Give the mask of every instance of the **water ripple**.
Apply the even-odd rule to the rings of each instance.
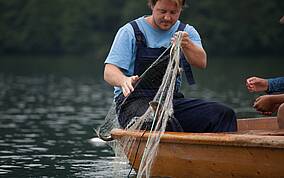
[[[0,175],[7,177],[40,177],[44,178],[49,177],[118,177],[118,175],[127,175],[130,169],[127,163],[118,161],[113,156],[113,152],[105,143],[97,142],[92,139],[95,134],[93,129],[102,123],[111,104],[113,95],[112,88],[108,86],[96,75],[80,77],[74,76],[57,75],[49,73],[45,74],[32,73],[29,75],[5,74],[0,72],[0,166]],[[187,96],[219,101],[227,103],[234,108],[238,115],[256,115],[251,106],[252,99],[256,96],[249,96],[245,95],[242,89],[237,89],[233,87],[224,89],[221,86],[220,80],[226,80],[223,78],[216,79],[214,86],[219,89],[214,89],[198,85],[185,89],[184,92]],[[121,164],[126,167],[121,170],[114,170],[115,165]],[[68,65],[70,61],[68,61],[63,65]],[[208,84],[207,77],[204,83]]]

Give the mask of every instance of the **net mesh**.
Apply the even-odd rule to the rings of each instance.
[[[140,160],[139,168],[137,171],[137,177],[151,177],[151,167],[158,151],[158,148],[161,136],[167,128],[171,127],[170,130],[181,131],[181,127],[174,117],[173,104],[173,99],[176,87],[177,77],[180,77],[180,52],[181,34],[179,31],[175,43],[165,50],[161,56],[151,64],[145,64],[147,68],[140,76],[140,80],[136,84],[132,93],[127,97],[120,96],[120,97],[112,106],[106,117],[105,122],[99,129],[98,134],[101,138],[108,141],[112,140],[111,138],[110,131],[114,128],[121,128],[121,126],[127,131],[147,130],[149,132],[149,136],[143,151],[143,155]],[[117,159],[121,159],[115,162],[121,162],[126,160],[137,151],[139,141],[132,137],[124,137],[118,141],[120,142],[111,142],[116,155]],[[167,50],[171,50],[169,54],[165,55]],[[117,167],[118,170],[122,168]],[[136,158],[131,158],[135,160]]]

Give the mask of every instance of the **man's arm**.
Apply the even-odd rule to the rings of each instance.
[[[268,79],[269,86],[268,91],[269,93],[280,92],[284,92],[284,77],[278,77],[276,78],[272,78]]]
[[[257,98],[253,106],[256,110],[265,114],[270,114],[277,111],[278,107],[283,103],[284,103],[284,94],[280,94],[276,95],[264,95]]]
[[[249,92],[260,92],[267,91],[269,87],[269,84],[267,79],[265,79],[257,77],[248,77],[250,78],[246,79],[246,86]]]
[[[134,82],[135,84],[139,78],[137,75],[135,76],[128,77],[124,75],[122,71],[116,66],[112,64],[107,64],[105,65],[104,76],[104,80],[110,84],[110,85],[118,87],[121,87],[124,96],[128,96],[134,89],[133,86]]]
[[[204,69],[207,65],[207,56],[205,50],[197,45],[189,38],[189,36],[187,32],[182,32],[182,40],[181,45],[183,53],[185,56],[188,63],[195,67]]]

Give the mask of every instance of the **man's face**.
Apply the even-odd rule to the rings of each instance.
[[[181,7],[178,7],[176,3],[171,1],[172,0],[158,0],[155,5],[155,6],[152,7],[152,14],[154,23],[154,27],[163,30],[169,30],[176,22],[179,18],[181,11]]]

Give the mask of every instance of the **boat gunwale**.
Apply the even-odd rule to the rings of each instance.
[[[250,132],[249,133],[243,132],[219,133],[195,133],[173,132],[164,132],[161,137],[160,143],[188,144],[197,145],[212,145],[210,146],[216,145],[242,147],[260,147],[275,148],[279,148],[284,149],[284,136],[274,135],[263,135],[258,131],[261,134],[254,134]],[[143,131],[126,131],[122,129],[114,129],[110,132],[113,138],[118,140],[128,136],[133,137],[142,141],[147,140],[151,133],[148,132],[143,133]],[[267,130],[264,132],[269,133]],[[155,136],[156,133],[152,133]]]

